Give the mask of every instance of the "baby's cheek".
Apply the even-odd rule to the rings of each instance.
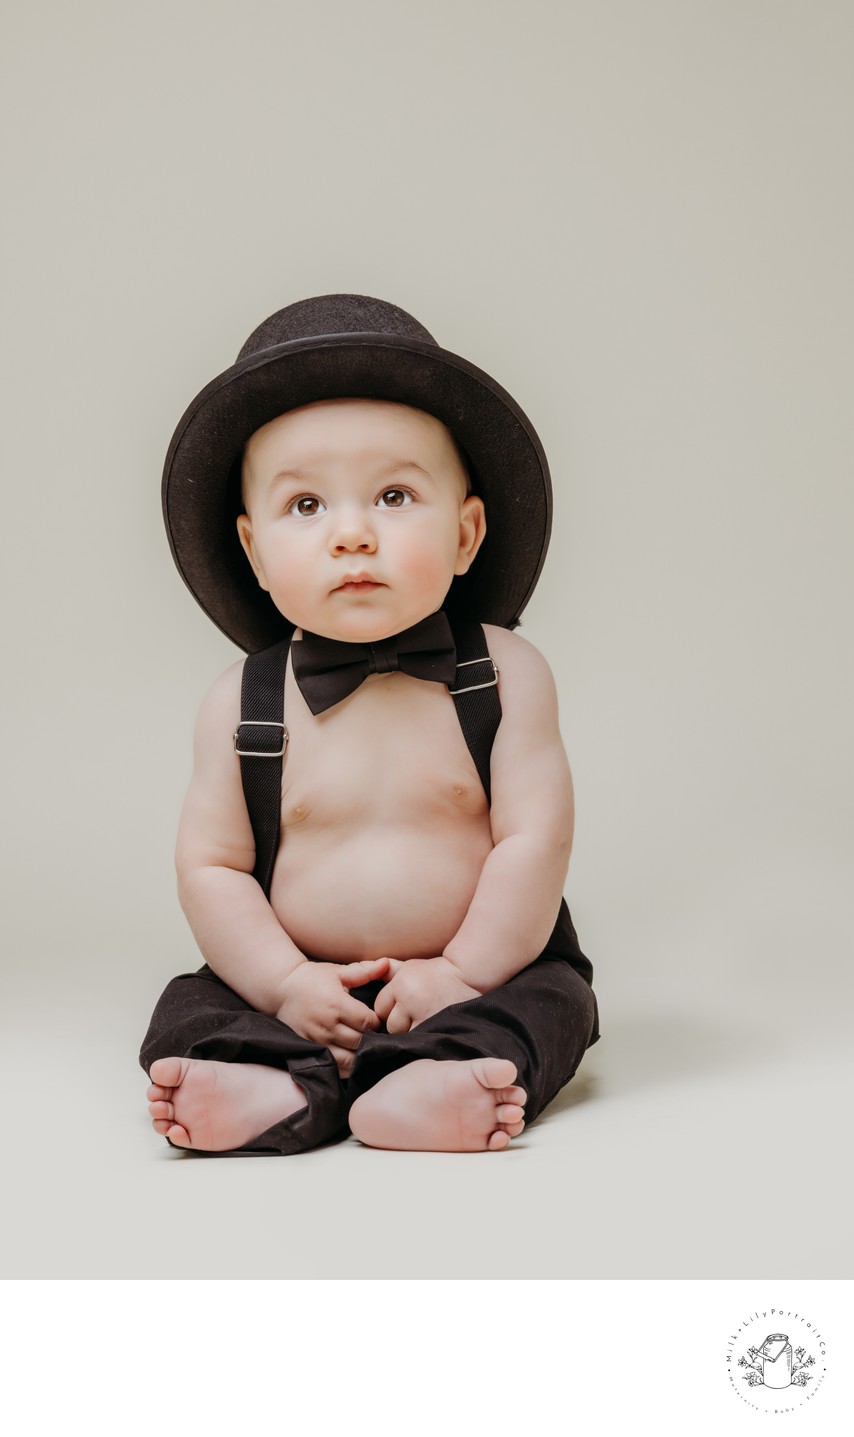
[[[414,584],[426,591],[439,587],[442,591],[438,598],[443,597],[453,573],[456,551],[451,552],[448,545],[440,539],[433,539],[432,542],[427,540],[408,546],[405,558],[406,572]]]
[[[305,606],[307,597],[312,592],[310,586],[312,567],[296,558],[279,561],[274,580],[271,585],[271,595],[278,608],[293,622],[302,624],[303,620],[298,615]],[[308,621],[306,626],[311,627]]]

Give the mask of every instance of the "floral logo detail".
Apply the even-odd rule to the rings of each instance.
[[[750,1346],[746,1355],[738,1358],[738,1367],[750,1369],[742,1374],[742,1379],[751,1387],[765,1386],[779,1390],[791,1386],[804,1386],[813,1379],[813,1374],[806,1370],[815,1365],[815,1358],[807,1353],[804,1347],[800,1346],[793,1350],[787,1334],[773,1333],[768,1335],[760,1347]]]

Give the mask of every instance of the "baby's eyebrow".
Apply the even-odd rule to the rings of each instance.
[[[404,471],[412,471],[429,480],[433,478],[432,474],[415,461],[411,460],[392,460],[378,470],[378,477],[387,478]]]
[[[433,479],[431,473],[415,461],[410,459],[393,459],[380,466],[378,473],[378,478],[385,478],[406,470],[413,470],[428,479]],[[310,467],[306,469],[297,467],[292,469],[283,469],[276,472],[270,482],[272,486],[288,480],[299,483],[308,482],[322,474],[322,469],[316,470]]]
[[[289,480],[301,482],[311,477],[311,473],[298,469],[290,470],[279,470],[271,477],[270,484],[273,485]]]

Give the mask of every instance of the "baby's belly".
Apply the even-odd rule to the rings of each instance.
[[[457,821],[438,834],[434,824],[371,827],[357,833],[286,830],[273,877],[270,901],[284,929],[303,953],[328,961],[346,962],[383,956],[402,959],[438,956],[457,931],[465,917],[492,842],[488,816],[473,816],[465,822]]]

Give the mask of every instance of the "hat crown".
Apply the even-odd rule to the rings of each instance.
[[[437,344],[433,336],[410,314],[391,303],[366,296],[349,294],[333,294],[298,301],[280,310],[262,322],[247,339],[237,357],[238,362],[252,355],[280,345],[297,341],[354,333],[382,334]]]

